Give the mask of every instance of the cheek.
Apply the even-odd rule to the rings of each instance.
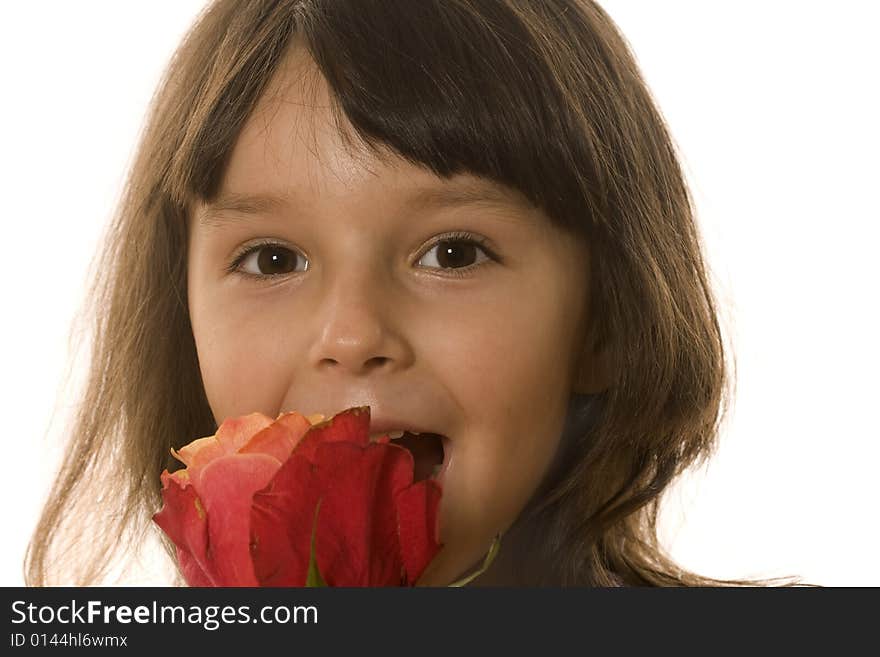
[[[213,298],[210,304],[200,303],[196,294],[191,304],[193,330],[205,392],[218,425],[225,418],[257,412],[273,417],[279,412],[279,405],[284,396],[289,375],[288,360],[294,349],[289,343],[293,333],[272,329],[273,318],[265,312],[257,313],[240,304],[224,302],[218,297]]]
[[[524,312],[522,304],[506,301],[484,304],[469,314],[464,313],[436,328],[432,361],[463,412],[462,438],[455,475],[471,497],[496,500],[508,513],[531,493],[555,453],[570,392],[569,377],[573,334],[564,321],[565,313],[549,304],[534,304]]]
[[[541,289],[526,289],[470,306],[470,312],[448,315],[455,318],[435,329],[434,362],[464,413],[461,442],[456,448],[456,463],[450,471],[444,521],[453,542],[469,542],[469,538],[510,524],[534,492],[556,453],[570,394],[572,365],[578,313],[575,294],[549,293],[554,288],[544,279]],[[523,299],[534,299],[524,305]]]
[[[433,336],[430,341],[434,370],[442,372],[447,385],[463,407],[479,415],[469,417],[470,422],[482,416],[492,422],[515,423],[553,411],[561,398],[568,399],[572,357],[574,350],[573,337],[574,318],[559,305],[548,303],[524,305],[510,296],[470,307],[470,312],[457,314],[453,319],[433,324]]]

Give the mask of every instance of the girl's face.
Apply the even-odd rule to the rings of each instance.
[[[589,255],[586,246],[562,233],[541,213],[507,189],[468,174],[445,180],[391,155],[383,159],[346,147],[331,120],[328,91],[304,51],[294,51],[245,125],[232,154],[216,203],[192,207],[188,269],[189,308],[205,390],[216,421],[257,411],[272,417],[286,411],[331,415],[352,406],[370,405],[373,432],[412,427],[446,436],[440,528],[444,548],[418,583],[447,585],[482,559],[495,534],[510,527],[548,470],[559,443],[586,319]]]

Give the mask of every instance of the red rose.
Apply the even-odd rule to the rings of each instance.
[[[441,547],[437,539],[441,489],[435,480],[413,483],[414,466],[412,454],[384,437],[373,443],[369,441],[370,407],[352,408],[320,423],[321,415],[307,418],[295,412],[280,415],[275,422],[259,413],[225,421],[214,436],[198,439],[173,454],[188,466],[174,473],[162,472],[164,507],[153,519],[175,543],[181,572],[191,586],[302,586],[306,585],[314,537],[314,562],[328,586],[412,586]]]

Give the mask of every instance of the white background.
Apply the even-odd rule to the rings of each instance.
[[[798,574],[811,582],[828,585],[880,585],[877,470],[880,444],[876,413],[880,359],[878,297],[878,128],[877,65],[880,59],[877,4],[854,0],[838,3],[752,0],[725,3],[694,0],[607,0],[603,4],[628,37],[679,146],[695,198],[728,330],[736,344],[740,378],[736,406],[714,461],[675,487],[664,509],[663,541],[682,565],[706,575],[736,577]],[[21,559],[57,460],[59,430],[72,399],[58,389],[67,364],[70,323],[82,296],[87,266],[116,203],[149,101],[167,59],[203,1],[133,2],[56,2],[0,4],[0,180],[3,253],[0,398],[3,404],[3,538],[0,547],[0,585],[22,584]]]

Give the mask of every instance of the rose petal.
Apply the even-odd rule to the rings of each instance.
[[[397,519],[394,506],[395,496],[413,481],[412,457],[408,451],[395,445],[368,444],[364,446],[350,443],[336,442],[319,445],[316,454],[317,467],[315,478],[322,491],[322,504],[317,527],[316,550],[318,567],[329,586],[400,586],[402,563],[399,546]]]
[[[314,460],[315,451],[320,444],[341,441],[364,445],[369,444],[370,410],[368,406],[361,406],[348,409],[323,422],[313,425],[296,448],[296,453],[310,461]]]
[[[178,558],[183,576],[190,586],[217,586],[216,580],[211,577],[207,553],[208,539],[207,516],[193,486],[188,483],[180,483],[186,478],[175,473],[171,476],[166,469],[161,476],[163,487],[162,494],[164,503],[162,509],[152,517],[154,521],[176,545]]]
[[[439,541],[439,505],[443,490],[436,481],[430,479],[421,481],[402,490],[395,499],[399,523],[400,549],[406,572],[406,584],[411,586],[415,583],[443,545]]]
[[[228,418],[222,423],[215,435],[198,439],[183,447],[178,451],[172,450],[172,454],[179,460],[185,464],[192,480],[197,484],[201,476],[201,472],[207,464],[220,457],[235,453],[242,447],[257,433],[272,424],[272,419],[260,413],[253,413],[242,417]]]
[[[310,541],[314,512],[320,492],[312,483],[314,466],[296,450],[281,467],[268,486],[254,495],[251,511],[251,555],[255,575],[261,586],[279,586],[300,587],[305,585],[310,555]]]
[[[224,586],[254,586],[258,584],[250,557],[250,512],[254,493],[267,485],[281,466],[280,460],[265,454],[234,454],[216,459],[205,466],[199,482],[194,484],[203,503],[209,519],[208,538],[211,553],[217,557],[212,561],[216,579]]]
[[[360,444],[335,441],[317,445],[311,463],[297,449],[280,469],[267,488],[255,494],[252,512],[252,556],[256,577],[264,586],[303,586],[307,575],[315,507],[321,499],[316,538],[316,557],[319,569],[329,586],[400,586],[403,566],[399,549],[397,518],[393,500],[413,479],[412,455],[400,446],[384,444]]]
[[[312,426],[307,418],[296,412],[281,414],[277,420],[254,435],[239,449],[237,453],[264,453],[275,457],[280,462],[284,462],[305,434]]]

